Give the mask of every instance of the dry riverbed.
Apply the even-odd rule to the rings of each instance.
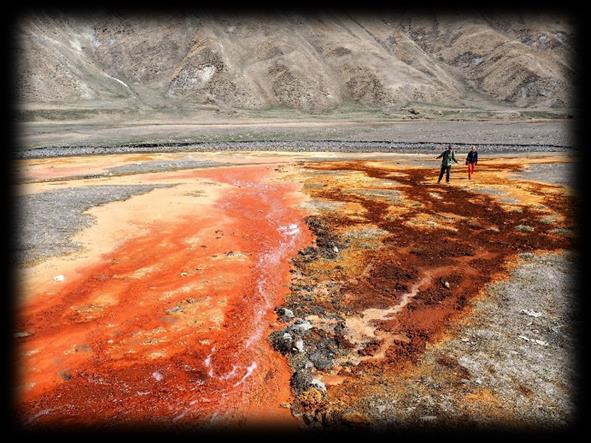
[[[20,176],[20,289],[17,340],[20,360],[18,405],[22,420],[30,424],[67,423],[117,424],[155,422],[163,426],[272,423],[303,427],[498,424],[538,427],[562,425],[573,419],[574,345],[573,281],[574,195],[571,187],[572,159],[568,153],[492,154],[483,157],[471,181],[460,164],[453,168],[451,185],[436,185],[438,161],[427,154],[254,152],[173,152],[28,159],[15,162]]]

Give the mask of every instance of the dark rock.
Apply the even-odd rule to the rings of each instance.
[[[311,323],[301,319],[299,317],[289,329],[290,332],[297,335],[301,335],[304,334],[309,331],[312,327]]]
[[[279,307],[276,311],[280,318],[284,321],[294,318],[294,314],[292,310],[283,307]]]
[[[329,229],[320,218],[313,216],[308,216],[305,220],[310,230],[315,234],[318,251],[323,258],[332,259],[337,257],[339,249],[342,249],[342,245],[339,245],[337,241],[337,237],[330,232]]]
[[[376,354],[379,350],[381,346],[381,341],[377,340],[373,340],[365,344],[363,348],[358,350],[358,354],[362,356],[372,356]]]
[[[333,365],[332,360],[330,356],[320,350],[316,350],[318,351],[313,352],[308,356],[309,360],[313,363],[316,369],[323,370],[331,369]]]
[[[312,376],[309,371],[305,370],[296,371],[293,375],[290,381],[290,385],[294,391],[298,394],[302,393],[311,386],[312,382]]]
[[[61,370],[63,371],[59,371],[58,375],[59,374],[62,379],[66,381],[70,381],[72,379],[72,375],[67,371]]]
[[[316,259],[318,255],[318,249],[312,246],[309,246],[304,249],[299,251],[298,252],[297,260],[298,260],[303,263],[307,263],[312,261]]]
[[[293,344],[293,339],[292,335],[284,330],[276,331],[270,334],[270,340],[274,349],[278,351],[284,355],[292,352]]]
[[[315,418],[312,414],[304,413],[303,416],[304,422],[308,425],[312,424],[315,420]]]

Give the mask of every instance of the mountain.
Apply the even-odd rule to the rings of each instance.
[[[348,106],[394,109],[417,104],[447,107],[467,107],[533,109],[568,108],[573,86],[573,24],[565,17],[470,14],[421,16],[403,15],[331,15],[327,14],[241,15],[160,16],[148,17],[40,15],[26,17],[20,24],[18,39],[18,91],[22,107],[55,108],[66,106],[154,110],[231,109],[255,110],[281,108],[320,113]]]

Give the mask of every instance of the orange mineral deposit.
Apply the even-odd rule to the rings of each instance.
[[[296,185],[269,180],[271,168],[261,166],[228,168],[174,173],[179,178],[184,175],[225,184],[227,190],[208,206],[199,207],[199,212],[152,224],[143,233],[129,240],[76,271],[81,277],[53,284],[36,294],[26,294],[18,318],[18,328],[31,334],[19,339],[20,369],[19,408],[24,420],[30,423],[88,424],[127,423],[225,423],[295,422],[289,411],[279,406],[290,399],[288,366],[278,353],[273,351],[267,339],[276,317],[273,309],[282,303],[289,286],[289,259],[311,240],[298,205]]]

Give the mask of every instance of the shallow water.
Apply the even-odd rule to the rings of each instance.
[[[210,207],[195,207],[200,211],[211,211],[211,218],[186,216],[173,222],[154,225],[143,235],[125,242],[92,265],[76,271],[84,277],[65,283],[50,295],[41,293],[30,296],[19,317],[19,328],[34,333],[20,341],[23,356],[20,412],[31,423],[117,423],[154,421],[164,423],[204,423],[221,420],[225,423],[264,420],[293,421],[291,414],[279,405],[289,399],[289,371],[285,362],[271,350],[266,338],[275,319],[273,308],[281,303],[286,293],[289,279],[289,258],[311,239],[298,208],[295,185],[264,182],[268,169],[249,167],[191,172],[196,176],[231,185],[230,189]]]

